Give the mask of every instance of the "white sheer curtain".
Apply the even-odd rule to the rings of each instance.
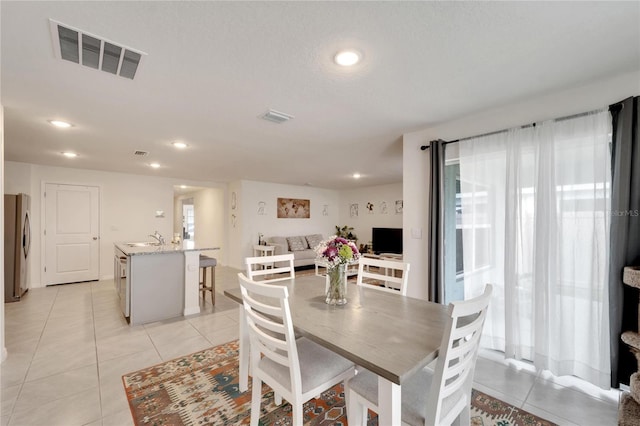
[[[570,119],[545,122],[535,126],[462,141],[459,142],[465,297],[472,297],[481,293],[486,283],[494,284],[494,294],[482,341],[485,347],[504,351],[507,357],[532,360],[537,368],[548,370],[557,375],[575,375],[606,389],[610,384],[607,271],[608,252],[611,118],[607,110]]]

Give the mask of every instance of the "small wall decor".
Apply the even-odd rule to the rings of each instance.
[[[373,214],[374,212],[374,204],[370,202],[367,202],[366,207],[368,215],[369,214]]]
[[[165,216],[165,214],[163,210],[156,210],[155,213],[155,217],[158,218],[164,218]]]
[[[281,198],[277,198],[277,218],[310,218],[310,200],[299,199]]]
[[[231,219],[232,227],[235,228],[236,226],[236,215],[234,214],[231,215]]]
[[[329,215],[328,208],[330,206],[326,205],[323,205],[323,209],[322,214],[323,216],[327,216]]]
[[[395,214],[402,214],[403,212],[403,200],[399,200],[395,201]]]
[[[356,203],[350,205],[350,217],[358,217],[358,204]]]
[[[387,213],[388,215],[388,209],[386,201],[382,201],[380,204],[380,214],[386,215]]]
[[[234,190],[231,194],[231,209],[234,210],[236,209],[237,201],[237,196],[235,191]]]
[[[266,203],[263,201],[259,201],[258,204],[257,214],[260,215],[265,215],[266,213]]]

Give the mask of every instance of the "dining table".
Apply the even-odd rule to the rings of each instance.
[[[408,378],[431,362],[436,359],[449,314],[446,306],[432,302],[368,288],[351,283],[347,284],[347,303],[343,305],[329,305],[325,303],[325,278],[309,274],[268,285],[283,285],[288,288],[290,308],[294,330],[297,336],[303,336],[354,362],[358,367],[369,370],[378,376],[379,425],[401,425],[401,386]],[[250,342],[244,310],[239,310],[239,391],[246,391],[248,387]],[[241,291],[239,286],[225,290],[223,294],[242,305]]]

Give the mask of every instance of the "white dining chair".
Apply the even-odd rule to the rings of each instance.
[[[277,396],[276,404],[283,398],[292,404],[292,425],[303,425],[303,403],[319,395],[323,391],[355,375],[355,367],[352,362],[333,352],[305,338],[295,339],[288,298],[288,290],[286,286],[264,284],[250,280],[240,272],[238,276],[243,299],[243,306],[250,339],[250,350],[252,378],[251,426],[257,426],[259,422],[263,382],[270,386]]]
[[[259,281],[264,283],[281,281],[295,278],[294,259],[294,254],[286,254],[282,255],[249,257],[245,258],[246,272],[246,276],[253,281]]]
[[[357,281],[357,285],[378,290],[388,291],[401,294],[405,296],[407,292],[410,264],[398,260],[376,259],[362,256],[359,260]],[[378,269],[370,269],[374,267]],[[397,276],[399,272],[401,276]]]
[[[449,304],[449,318],[446,325],[434,371],[426,367],[409,378],[401,387],[402,424],[420,426],[451,425],[457,419],[459,424],[469,425],[472,384],[475,365],[482,331],[492,291],[492,285],[486,285],[484,292],[481,296],[465,301],[453,302]],[[367,408],[378,412],[378,376],[364,369],[347,383],[345,391],[347,402],[347,412],[349,425],[367,425]]]

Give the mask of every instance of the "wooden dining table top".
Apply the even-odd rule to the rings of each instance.
[[[399,384],[437,357],[448,315],[446,306],[422,300],[361,287],[352,283],[348,284],[347,304],[340,306],[326,305],[325,300],[325,278],[312,275],[274,283],[269,285],[286,285],[289,290],[289,301],[293,324],[296,333],[306,337],[363,367],[394,383]],[[239,287],[223,291],[225,295],[238,303],[242,303],[241,291]]]

